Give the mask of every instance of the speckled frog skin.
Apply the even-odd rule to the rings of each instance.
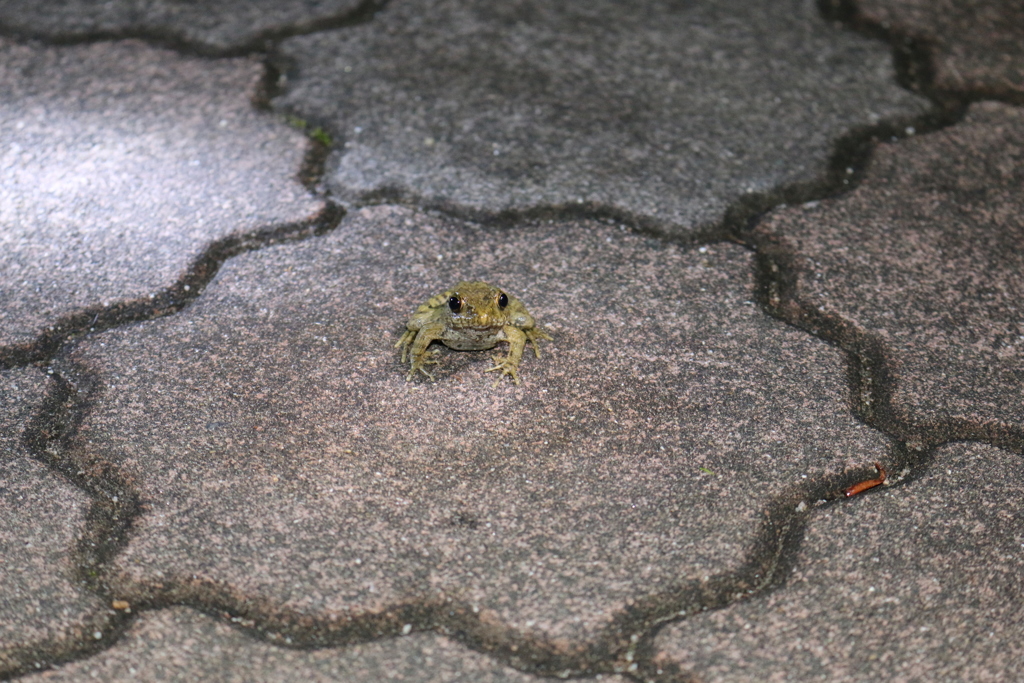
[[[518,368],[526,343],[530,343],[539,359],[538,339],[552,339],[537,327],[534,319],[519,300],[497,287],[481,281],[470,282],[462,281],[444,293],[434,296],[416,310],[407,323],[407,330],[395,346],[402,348],[401,362],[405,362],[407,355],[411,358],[411,365],[406,380],[411,380],[419,371],[433,380],[425,365],[438,363],[428,353],[429,345],[436,340],[455,350],[482,350],[494,348],[499,342],[507,341],[509,345],[508,356],[493,356],[494,366],[485,371],[500,371],[495,387],[507,374],[515,384],[519,385]]]

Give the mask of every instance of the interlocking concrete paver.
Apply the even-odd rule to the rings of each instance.
[[[24,45],[0,38],[0,178],[0,361],[19,353],[24,357],[38,336],[52,326],[84,327],[131,301],[141,306],[149,295],[160,294],[153,306],[171,307],[178,292],[162,296],[215,241],[311,221],[324,207],[295,179],[309,142],[301,134],[253,107],[251,100],[264,69],[249,59],[208,61],[181,56],[131,41],[62,48]],[[68,319],[88,307],[81,320]]]
[[[714,577],[738,571],[732,590],[755,589],[770,568],[777,539],[758,546],[768,504],[807,482],[858,477],[844,470],[887,457],[887,441],[849,413],[843,357],[835,348],[767,316],[754,303],[752,254],[730,243],[687,249],[598,222],[543,223],[505,230],[485,228],[384,205],[361,210],[324,238],[262,250],[230,260],[196,303],[178,315],[93,336],[58,363],[77,385],[101,387],[71,453],[84,470],[104,461],[136,487],[146,508],[108,574],[114,591],[133,602],[199,601],[249,615],[269,630],[303,643],[367,632],[393,633],[406,623],[450,625],[528,665],[575,671],[627,644],[633,628],[714,584]],[[441,351],[434,382],[407,382],[394,345],[415,305],[463,278],[489,279],[520,297],[554,339],[519,367],[523,385],[492,387],[488,353]]]
[[[963,123],[929,134],[878,147],[862,185],[842,198],[777,211],[759,228],[797,255],[793,264],[797,274],[790,301],[779,302],[785,315],[797,321],[819,311],[854,324],[839,336],[861,330],[881,340],[890,359],[893,405],[898,415],[919,423],[951,426],[955,431],[1001,439],[999,424],[1020,432],[1024,427],[1024,194],[1024,110],[995,103],[973,105]]]
[[[136,680],[155,681],[261,681],[267,683],[303,681],[392,681],[408,683],[540,683],[541,679],[512,669],[441,636],[419,633],[341,648],[331,648],[308,651],[290,649],[254,639],[222,622],[186,608],[181,607],[145,613],[139,617],[115,646],[90,658],[66,665],[55,670],[23,678],[24,682],[97,680],[108,681]],[[627,683],[620,676],[598,675],[584,680],[603,683]]]
[[[97,37],[145,37],[175,44],[183,44],[203,53],[236,53],[247,49],[260,48],[268,38],[313,29],[351,16],[363,4],[358,0],[219,0],[199,3],[186,0],[109,0],[102,2],[87,0],[0,0],[0,31],[62,42]]]
[[[1024,103],[1024,5],[1018,0],[975,0],[968,2],[953,0],[854,0],[853,4],[865,18],[899,35],[918,40],[928,52],[934,85],[943,90],[962,91],[986,96],[1009,97]]]
[[[940,448],[935,460],[919,480],[818,511],[811,520],[791,577],[774,593],[665,627],[655,641],[655,661],[665,671],[675,665],[702,681],[771,681],[794,680],[869,681],[1006,681],[1024,678],[1024,465],[1018,455],[980,444],[957,444]]]
[[[744,0],[689,2],[492,3],[480,0],[391,1],[371,23],[294,38],[282,42],[280,64],[288,76],[285,94],[274,101],[278,107],[326,125],[343,144],[328,160],[328,185],[336,196],[353,203],[395,199],[454,210],[473,217],[556,207],[581,207],[628,216],[631,220],[687,236],[717,225],[735,201],[757,195],[775,197],[780,186],[828,182],[829,158],[837,138],[885,118],[918,116],[927,103],[896,85],[886,46],[822,21],[813,2],[798,0],[769,4]]]
[[[74,577],[69,555],[82,533],[87,501],[85,494],[32,458],[21,440],[32,413],[40,408],[46,384],[45,375],[36,369],[0,372],[0,676],[39,665],[73,652],[96,631],[103,635],[109,626],[110,614],[100,600],[86,591]]]

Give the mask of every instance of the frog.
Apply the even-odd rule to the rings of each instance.
[[[433,341],[439,341],[449,348],[457,350],[489,350],[504,341],[510,345],[507,356],[497,355],[492,357],[494,365],[484,372],[499,371],[494,388],[508,375],[516,386],[520,384],[518,369],[526,344],[531,344],[537,358],[541,358],[538,340],[553,340],[548,334],[540,329],[522,302],[499,287],[480,281],[461,281],[450,289],[434,296],[418,307],[406,323],[406,330],[394,347],[402,349],[401,362],[405,363],[407,356],[412,360],[406,381],[411,381],[419,372],[434,382],[434,377],[425,366],[439,362],[433,358],[437,350],[427,351]]]

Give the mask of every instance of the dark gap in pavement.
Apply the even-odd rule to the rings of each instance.
[[[266,30],[245,42],[231,47],[219,48],[189,39],[173,31],[150,30],[134,28],[117,31],[91,31],[50,36],[37,32],[18,30],[0,21],[0,35],[16,39],[37,41],[44,44],[59,46],[68,46],[107,41],[137,39],[157,47],[173,50],[182,54],[208,58],[237,57],[267,51],[278,41],[295,36],[369,23],[387,4],[388,0],[365,0],[354,10],[337,16],[296,23],[286,27]]]
[[[875,336],[836,315],[802,303],[796,294],[797,255],[779,239],[758,239],[756,261],[759,304],[770,315],[837,346],[849,354],[848,379],[851,389],[852,411],[866,424],[917,451],[927,451],[949,441],[978,441],[1019,453],[1024,453],[1024,429],[1013,425],[990,421],[975,421],[954,418],[932,423],[919,422],[895,408],[892,403],[893,385],[897,381],[892,372],[893,361],[883,342]]]
[[[263,73],[252,99],[252,104],[257,110],[282,121],[286,125],[297,129],[304,133],[308,139],[307,148],[299,169],[296,174],[296,178],[310,193],[321,196],[324,194],[319,187],[324,177],[326,161],[332,146],[326,143],[319,134],[325,130],[320,126],[310,126],[307,120],[280,114],[272,108],[271,101],[283,91],[283,84],[287,77],[268,58],[262,61]]]
[[[112,597],[103,589],[100,574],[102,563],[115,555],[127,540],[127,532],[140,511],[139,496],[111,466],[100,463],[86,471],[69,456],[69,446],[88,410],[88,404],[95,387],[76,387],[59,375],[50,374],[43,403],[26,427],[22,440],[32,457],[86,493],[91,501],[86,515],[83,534],[72,553],[75,580],[100,596],[107,605],[105,609],[90,616],[79,639],[63,638],[58,634],[35,644],[22,653],[8,653],[8,659],[19,663],[12,667],[0,669],[0,678],[8,678],[53,667],[62,663],[84,658],[105,650],[118,640],[135,617],[131,612],[111,609]]]
[[[232,235],[212,242],[191,263],[177,282],[165,289],[141,298],[114,303],[109,306],[93,305],[58,319],[52,326],[38,335],[30,344],[0,347],[0,370],[36,364],[43,365],[50,361],[64,344],[84,334],[99,332],[125,324],[162,317],[177,312],[198,298],[226,260],[239,254],[281,243],[300,240],[324,234],[337,227],[345,211],[338,205],[328,202],[316,216],[305,221],[274,226],[238,235]]]
[[[935,73],[933,61],[937,46],[926,38],[909,34],[892,29],[866,17],[859,7],[857,0],[817,0],[819,11],[826,20],[835,21],[860,34],[886,42],[891,45],[898,81],[903,87],[949,106],[965,106],[972,102],[984,100],[999,100],[1015,105],[1024,105],[1024,93],[994,88],[983,88],[960,90],[948,90],[937,87],[934,81]]]

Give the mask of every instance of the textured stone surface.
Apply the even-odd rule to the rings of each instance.
[[[941,89],[979,92],[989,96],[1007,96],[1024,101],[1024,4],[1017,0],[973,0],[969,2],[954,0],[855,0],[855,5],[867,19],[899,34],[921,40],[930,54],[935,83]]]
[[[937,132],[879,147],[859,188],[841,198],[778,211],[762,224],[765,232],[782,236],[783,243],[798,254],[796,296],[804,307],[836,314],[882,340],[892,357],[894,406],[914,420],[934,423],[949,420],[975,427],[995,421],[1024,429],[1024,217],[1024,110],[990,103],[974,105],[963,123]]]
[[[389,681],[408,683],[529,683],[544,680],[512,669],[443,637],[421,633],[342,648],[330,648],[308,651],[285,648],[254,639],[222,622],[185,608],[171,608],[141,615],[115,646],[90,658],[68,664],[57,669],[21,679],[34,682],[95,680],[110,681],[261,681],[267,683],[307,681],[348,681],[362,683]],[[583,680],[606,683],[627,683],[619,676],[600,675]]]
[[[93,632],[106,630],[109,614],[100,600],[86,592],[73,577],[69,555],[82,532],[87,498],[83,493],[31,457],[22,443],[22,434],[33,412],[39,409],[45,386],[45,376],[36,369],[0,372],[0,675],[48,661],[55,656],[74,651],[81,640],[92,639]]]
[[[754,540],[765,506],[784,490],[811,478],[886,457],[885,441],[848,413],[843,358],[834,348],[766,316],[753,304],[751,253],[727,244],[689,250],[598,223],[562,223],[493,230],[385,206],[363,209],[326,237],[232,258],[194,306],[171,318],[103,333],[83,342],[59,367],[85,386],[93,372],[103,388],[73,451],[84,470],[103,460],[136,485],[147,508],[111,572],[115,588],[131,599],[203,599],[273,616],[284,633],[301,618],[315,620],[326,633],[364,623],[385,631],[400,628],[408,608],[425,620],[454,618],[477,638],[573,659],[623,643],[630,605],[643,598],[672,599],[685,582],[737,569]],[[540,359],[528,355],[519,370],[523,385],[492,387],[488,353],[440,351],[435,382],[407,382],[394,345],[415,306],[464,277],[494,281],[520,297],[552,337]]]
[[[85,306],[108,306],[145,297],[173,284],[213,240],[311,219],[322,207],[295,178],[308,143],[302,135],[266,114],[256,112],[250,101],[263,67],[251,60],[202,61],[128,42],[61,48],[29,46],[0,40],[0,253],[0,347],[29,345],[42,330]]]
[[[307,30],[348,17],[360,5],[359,0],[219,0],[198,3],[185,0],[120,0],[97,2],[90,0],[0,0],[0,30],[44,39],[64,41],[95,37],[148,37],[172,43],[182,43],[205,53],[235,52],[261,47],[263,39]]]
[[[812,518],[793,573],[784,586],[767,595],[666,627],[656,639],[656,661],[664,670],[673,663],[704,681],[781,681],[785,680],[876,681],[1009,681],[1024,678],[1024,465],[1019,456],[984,445],[958,444],[941,448],[934,462],[917,481],[863,496],[819,510]]]
[[[888,117],[920,114],[925,102],[896,86],[886,46],[823,22],[812,0],[768,4],[747,0],[688,2],[495,3],[484,0],[392,1],[370,23],[286,40],[281,47],[283,67],[289,72],[286,94],[275,105],[329,126],[345,144],[328,160],[329,186],[336,195],[349,202],[371,201],[382,196],[453,208],[470,216],[580,203],[614,210],[683,235],[718,223],[729,205],[750,192],[767,193],[785,184],[824,181],[833,142],[849,130]]]

